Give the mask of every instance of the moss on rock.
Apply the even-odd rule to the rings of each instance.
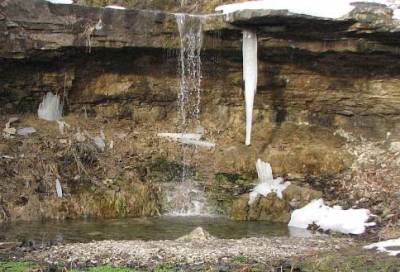
[[[290,185],[283,193],[283,199],[278,198],[274,193],[265,196],[258,196],[255,202],[250,205],[249,202],[249,194],[244,194],[233,200],[231,209],[230,210],[230,218],[238,220],[255,220],[275,222],[282,222],[287,223],[290,219],[291,211],[294,209],[301,208],[308,204],[311,200],[316,199],[321,197],[322,193],[306,187],[302,187],[294,185]]]

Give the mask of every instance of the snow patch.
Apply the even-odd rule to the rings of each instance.
[[[366,223],[371,216],[369,209],[354,209],[344,210],[339,206],[335,206],[332,208],[325,205],[322,199],[317,200],[314,200],[304,207],[293,212],[289,223],[289,227],[294,227],[307,229],[310,224],[315,224],[325,231],[329,230],[346,234],[360,234],[365,233],[366,227],[374,225],[376,223]]]
[[[216,10],[227,14],[242,10],[254,10],[258,9],[275,10],[287,10],[292,13],[301,14],[319,17],[330,18],[340,18],[346,15],[355,8],[350,4],[356,1],[352,0],[326,0],[322,1],[308,0],[263,0],[261,1],[252,1],[218,6]],[[394,8],[393,1],[387,0],[365,0],[362,2],[367,2],[385,4]],[[395,17],[399,14],[395,10]]]
[[[260,183],[253,189],[249,195],[249,205],[253,204],[259,194],[265,197],[271,193],[276,193],[277,196],[282,199],[283,197],[282,193],[290,184],[290,182],[284,182],[283,178],[273,178],[272,169],[270,164],[262,161],[263,160],[258,159],[256,165],[258,177]]]
[[[245,87],[246,116],[246,137],[245,144],[250,146],[251,140],[252,123],[253,115],[253,111],[254,99],[257,87],[258,75],[258,55],[257,51],[258,47],[257,42],[257,36],[255,31],[245,30],[243,32],[243,76]]]
[[[400,249],[399,251],[400,245],[400,238],[396,239],[394,239],[380,242],[369,245],[364,247],[364,249],[374,249],[378,251],[379,252],[386,253],[391,256],[396,256],[400,254]],[[391,249],[389,248],[394,248],[395,246],[397,249]]]
[[[41,119],[49,121],[56,121],[61,119],[62,118],[63,106],[60,96],[54,94],[50,92],[48,92],[44,97],[42,102],[40,103],[38,111],[38,117]]]

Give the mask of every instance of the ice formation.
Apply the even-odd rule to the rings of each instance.
[[[110,9],[125,10],[126,8],[121,6],[115,5],[108,5],[104,7]]]
[[[237,11],[249,9],[251,10],[260,9],[283,10],[287,10],[293,13],[301,14],[319,17],[332,18],[339,18],[344,16],[353,10],[354,6],[350,5],[355,1],[351,0],[326,0],[322,1],[308,0],[263,0],[259,1],[252,1],[240,3],[224,5],[217,7],[215,11],[220,11],[227,14]],[[393,3],[393,1],[387,0],[366,0],[366,2],[385,4],[395,9],[398,8]]]
[[[400,238],[396,239],[395,239],[384,241],[383,241],[369,245],[364,247],[364,249],[375,249],[379,252],[386,253],[390,255],[391,256],[395,256],[400,255],[400,249],[399,251],[400,245]]]
[[[61,119],[62,118],[63,106],[60,96],[52,94],[51,92],[48,92],[43,99],[39,106],[38,113],[38,117],[41,119],[49,121],[56,121]]]
[[[61,198],[63,197],[63,193],[61,184],[59,179],[57,177],[56,182],[56,192],[58,197]]]
[[[343,210],[340,206],[335,206],[332,208],[325,205],[322,199],[314,200],[304,207],[293,212],[289,223],[289,227],[294,227],[306,229],[311,224],[315,224],[323,230],[327,231],[329,230],[346,234],[360,234],[365,233],[366,227],[374,225],[374,223],[366,223],[372,215],[368,209],[355,209]]]
[[[262,161],[263,160],[258,159],[256,165],[258,177],[260,183],[250,192],[249,197],[249,205],[253,204],[259,194],[266,196],[271,193],[275,193],[281,200],[283,196],[282,193],[290,184],[290,182],[286,182],[281,178],[273,179],[272,169],[270,164]]]
[[[24,136],[26,136],[30,134],[36,133],[36,129],[32,127],[24,127],[26,128],[21,128],[17,129],[16,133],[19,135]]]
[[[254,99],[257,87],[258,74],[257,45],[257,36],[254,31],[244,30],[243,33],[243,76],[245,87],[246,118],[246,135],[245,144],[250,146],[251,140],[251,136],[253,113],[253,109]]]
[[[215,143],[210,142],[206,141],[203,141],[191,139],[182,139],[180,142],[184,144],[197,146],[198,147],[209,148],[213,148],[215,147]]]
[[[165,138],[185,144],[190,145],[194,145],[200,147],[208,148],[212,148],[215,147],[215,143],[205,141],[201,141],[203,134],[197,133],[160,133],[159,132],[158,137]]]
[[[202,134],[196,133],[160,133],[159,132],[158,137],[167,138],[178,141],[179,140],[187,139],[188,140],[200,140],[202,136]]]
[[[47,1],[54,4],[73,4],[73,0],[45,0]]]
[[[103,130],[100,131],[100,136],[95,136],[93,139],[94,142],[97,147],[102,151],[104,151],[106,147],[106,145],[105,140],[106,140]]]

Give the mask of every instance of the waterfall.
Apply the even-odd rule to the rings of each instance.
[[[202,17],[184,14],[176,14],[176,18],[178,26],[180,37],[181,46],[179,64],[180,84],[178,97],[179,128],[183,134],[190,130],[197,129],[200,127],[199,116],[200,110],[201,88],[201,81],[202,77],[201,72],[201,50],[203,38],[202,27]]]
[[[257,35],[254,31],[244,30],[243,33],[243,76],[245,88],[246,117],[246,135],[245,144],[250,146],[251,142],[252,125],[253,115],[253,111],[254,99],[257,87],[258,73]]]
[[[180,51],[178,72],[180,76],[180,80],[178,94],[178,125],[179,134],[183,138],[187,135],[203,135],[203,130],[199,120],[201,96],[201,82],[202,78],[201,69],[201,49],[203,40],[202,25],[203,16],[197,16],[185,14],[175,14],[179,32],[181,46]],[[183,165],[181,182],[168,190],[167,201],[170,206],[170,214],[177,215],[198,215],[204,213],[204,206],[205,200],[202,190],[198,189],[193,179],[193,171],[189,171],[189,166],[193,165],[192,159],[198,147],[185,144],[181,144],[181,148],[182,164]]]

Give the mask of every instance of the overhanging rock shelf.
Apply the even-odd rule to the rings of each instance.
[[[22,58],[49,51],[73,47],[112,48],[134,47],[155,48],[179,48],[179,40],[174,14],[160,11],[142,10],[119,10],[87,7],[75,5],[56,5],[40,0],[26,1],[22,0],[4,1],[0,6],[0,58]],[[241,50],[241,29],[254,29],[258,32],[260,48],[298,49],[313,52],[342,51],[359,53],[368,52],[389,52],[397,55],[400,38],[400,24],[392,18],[392,10],[382,5],[372,4],[358,4],[352,12],[345,19],[333,20],[291,13],[281,10],[245,10],[226,15],[209,15],[204,25],[205,39],[204,49]],[[221,40],[216,44],[215,39]]]

